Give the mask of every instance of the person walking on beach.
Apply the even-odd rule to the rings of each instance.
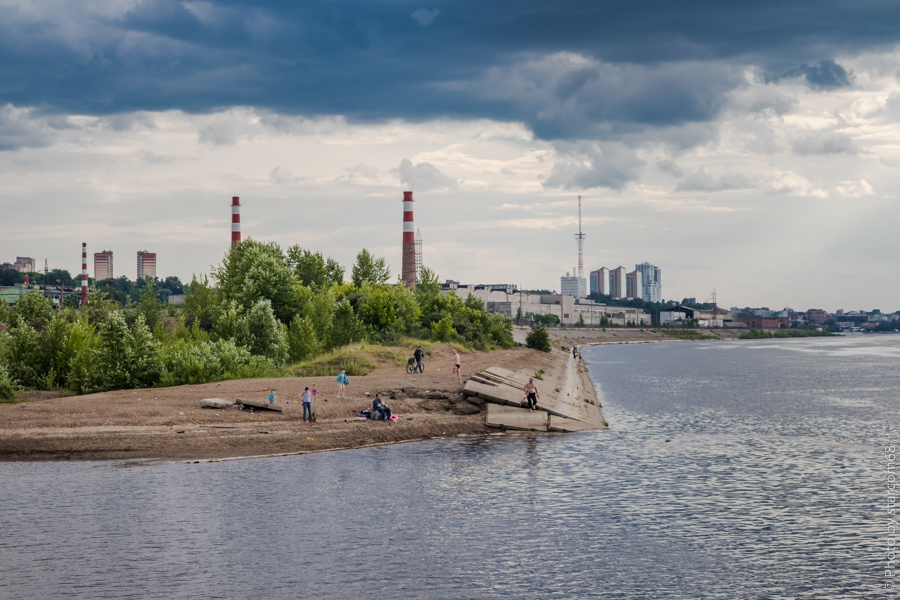
[[[573,360],[577,358],[577,345],[573,345],[572,352],[573,356]]]
[[[537,400],[539,396],[536,385],[533,378],[529,378],[528,383],[524,387],[524,391],[526,395],[528,408],[533,412],[537,405]]]
[[[344,387],[349,384],[349,380],[346,374],[344,369],[341,370],[337,378],[338,388],[338,398],[342,398],[346,399]]]
[[[312,423],[312,414],[311,397],[308,386],[304,390],[300,395],[302,406],[303,412],[302,417],[304,423],[307,423],[307,416],[311,425]]]
[[[276,390],[272,389],[269,397],[268,400],[270,404],[274,404],[277,400],[277,396],[275,395],[275,391]]]
[[[423,373],[422,361],[424,357],[424,352],[421,346],[418,346],[414,353],[414,357],[416,361],[416,365],[415,372]]]
[[[458,352],[456,348],[453,348],[454,364],[451,375],[451,381],[452,383],[454,374],[458,380],[460,384],[462,383],[461,379],[460,370],[460,357]]]

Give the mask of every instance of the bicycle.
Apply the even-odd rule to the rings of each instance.
[[[409,358],[407,363],[406,372],[410,374],[417,372],[417,367],[415,358]],[[424,373],[424,361],[419,365],[421,369],[419,372]]]

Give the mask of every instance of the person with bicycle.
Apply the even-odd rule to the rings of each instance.
[[[424,373],[424,368],[422,362],[424,356],[424,352],[421,346],[418,346],[414,353],[414,357],[416,361],[416,366],[413,372]]]

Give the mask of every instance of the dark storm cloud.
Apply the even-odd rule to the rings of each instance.
[[[849,1],[727,3],[692,0],[561,2],[521,0],[433,2],[359,0],[296,2],[271,2],[143,0],[124,13],[90,11],[83,3],[35,4],[23,1],[20,8],[6,4],[0,12],[0,105],[34,107],[46,114],[112,114],[140,110],[180,109],[191,112],[208,112],[232,106],[253,106],[282,114],[344,115],[353,120],[407,119],[423,120],[441,116],[523,121],[545,139],[607,139],[653,127],[705,122],[717,117],[725,93],[742,85],[741,68],[751,64],[776,77],[802,77],[812,88],[825,89],[850,84],[850,75],[833,57],[897,43],[900,3]],[[209,143],[230,143],[230,132],[209,132]]]

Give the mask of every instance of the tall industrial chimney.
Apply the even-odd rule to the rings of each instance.
[[[240,204],[239,197],[232,197],[232,239],[231,243],[232,247],[241,242],[240,217]]]
[[[403,231],[402,254],[402,269],[401,278],[407,288],[414,288],[416,283],[416,246],[413,211],[413,191],[405,191],[403,199]]]
[[[82,262],[81,285],[81,305],[88,305],[88,281],[87,260],[86,243],[83,243],[82,248]]]

